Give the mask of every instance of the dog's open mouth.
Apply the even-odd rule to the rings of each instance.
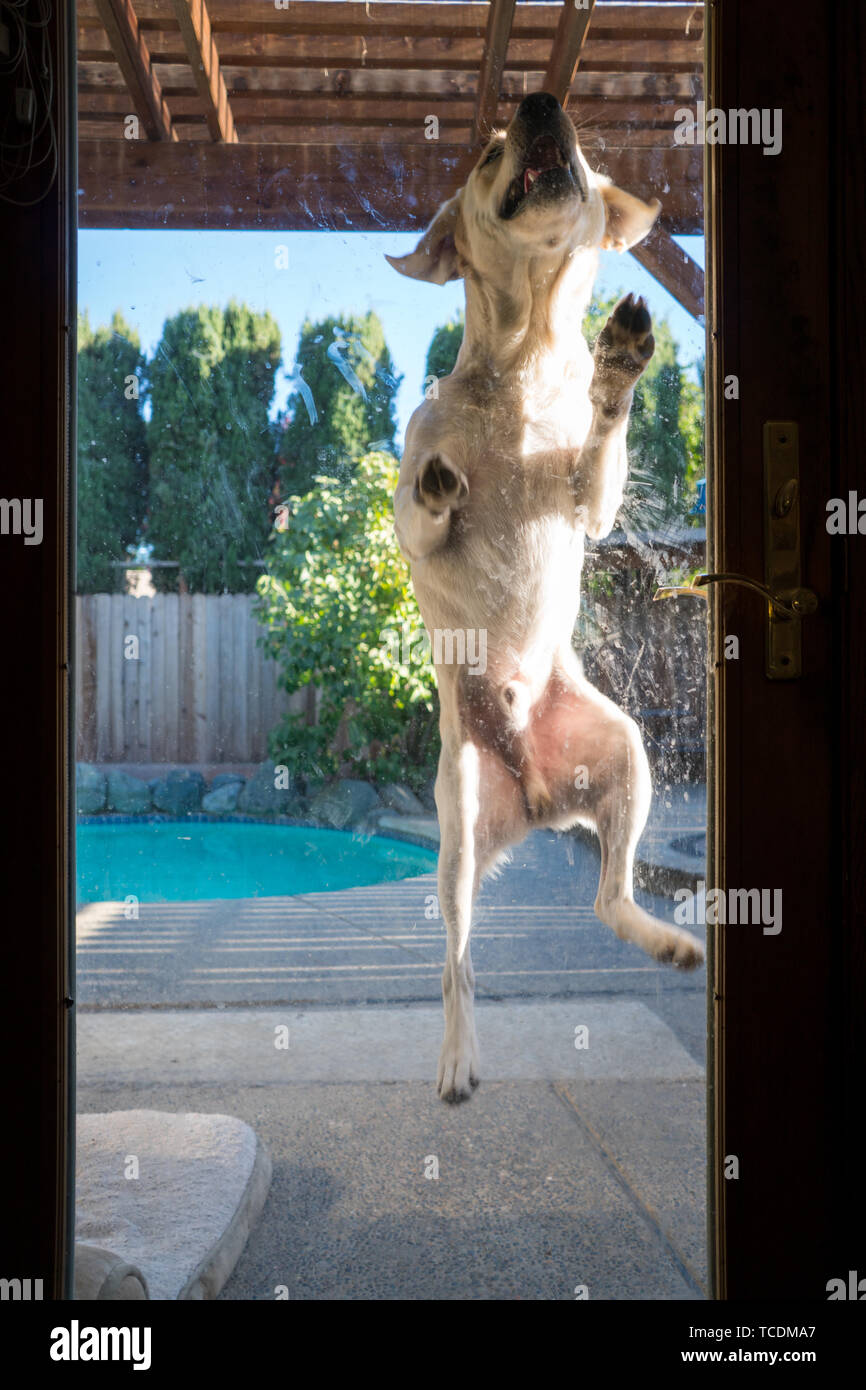
[[[522,169],[509,185],[500,210],[500,218],[507,219],[513,217],[529,199],[535,200],[554,201],[578,193],[583,196],[575,166],[553,135],[545,134],[536,138],[525,154]]]

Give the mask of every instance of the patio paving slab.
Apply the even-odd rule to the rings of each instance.
[[[268,1083],[244,1087],[189,1084],[102,1088],[84,1080],[79,1097],[83,1109],[128,1104],[233,1112],[254,1128],[272,1157],[273,1173],[269,1198],[233,1274],[218,1296],[223,1300],[574,1300],[582,1288],[589,1300],[702,1300],[706,1294],[697,1277],[702,1250],[681,1247],[651,1211],[653,1193],[634,1188],[629,1173],[619,1172],[551,1082],[484,1082],[467,1106],[442,1106],[429,1083]],[[681,1082],[654,1082],[655,1114],[669,1105],[672,1134],[681,1102]],[[673,1203],[701,1205],[704,1192],[685,1168],[674,1175]],[[619,1082],[604,1082],[593,1102],[593,1124],[604,1136],[603,1089],[614,1098]],[[637,1118],[632,1142],[647,1142]]]
[[[149,1083],[157,1074],[168,1084],[191,1081],[246,1084],[259,1083],[376,1081],[380,1082],[433,1081],[442,1034],[442,1007],[413,1006],[361,1009],[299,1009],[269,1009],[103,1012],[81,1015],[77,1025],[77,1072],[79,1083]],[[480,1004],[476,1010],[483,1080],[537,1079],[559,1081],[599,1079],[696,1080],[704,1073],[659,1017],[637,1000],[581,1000],[561,1003]]]

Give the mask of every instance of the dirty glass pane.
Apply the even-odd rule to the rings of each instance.
[[[242,0],[211,0],[206,84],[200,82],[202,35],[157,0],[134,5],[151,68],[131,69],[91,0],[79,12],[80,152],[77,645],[79,1117],[77,1277],[100,1283],[118,1260],[139,1270],[154,1298],[226,1298],[704,1299],[707,1293],[704,1198],[705,974],[654,959],[696,965],[701,911],[706,819],[705,603],[691,593],[654,601],[659,588],[688,587],[705,555],[702,158],[689,117],[702,95],[702,5],[574,6],[517,4],[509,36],[477,3],[270,7],[255,32]],[[220,1256],[239,1206],[253,1228],[243,1252]],[[601,855],[593,818],[604,823],[610,878],[596,914]],[[445,960],[452,1024],[437,1080]],[[628,479],[621,489],[617,448],[627,420]],[[467,1029],[471,968],[479,1054]],[[471,920],[471,967],[460,934]]]

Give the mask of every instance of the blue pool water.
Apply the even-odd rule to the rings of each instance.
[[[360,838],[346,832],[301,827],[230,822],[218,823],[142,822],[114,824],[82,824],[77,829],[77,883],[79,904],[96,901],[118,901],[134,894],[141,903],[305,894],[379,883],[434,871],[438,859],[434,852],[412,844],[380,837]]]

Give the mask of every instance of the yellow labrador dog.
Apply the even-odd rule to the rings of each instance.
[[[473,903],[481,878],[533,827],[593,826],[600,838],[602,868],[594,910],[605,924],[658,960],[694,968],[703,958],[695,937],[653,918],[633,901],[632,873],[635,849],[649,810],[651,787],[648,763],[636,724],[585,680],[571,642],[578,609],[585,536],[602,537],[612,530],[627,478],[626,435],[633,388],[655,350],[645,302],[628,295],[615,307],[591,354],[581,332],[602,246],[625,250],[646,236],[661,209],[625,193],[589,170],[572,123],[553,96],[541,92],[524,98],[507,130],[493,135],[464,187],[443,206],[412,254],[388,260],[404,275],[441,284],[463,276],[466,293],[465,334],[454,371],[410,419],[395,502],[396,534],[411,567],[417,600],[434,647],[441,706],[442,749],[435,791],[441,829],[438,897],[447,928],[447,960],[443,977],[445,1032],[438,1070],[438,1094],[447,1101],[466,1100],[480,1077],[473,1011],[474,981],[469,942]],[[486,643],[486,666],[462,658]]]

